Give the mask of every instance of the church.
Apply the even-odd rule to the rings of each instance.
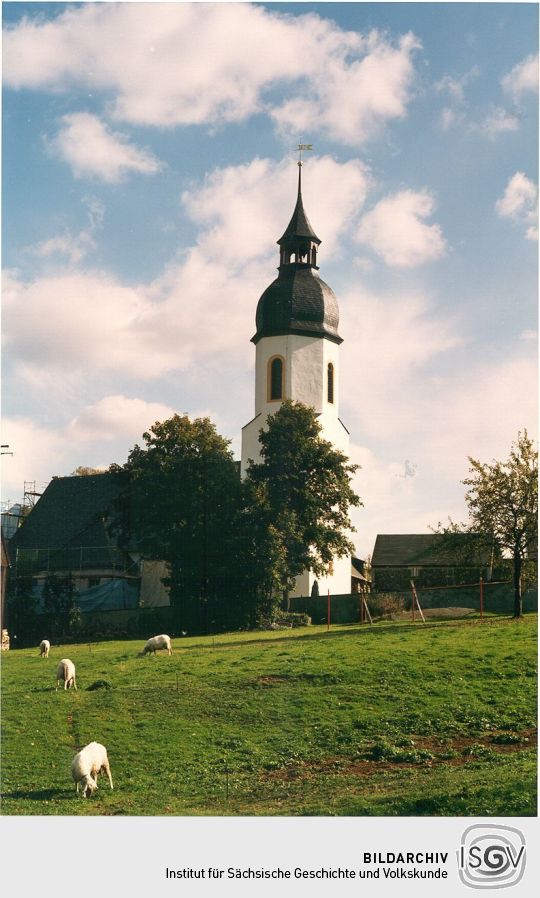
[[[319,277],[318,256],[320,241],[305,213],[302,196],[302,164],[299,160],[297,201],[291,219],[280,240],[278,276],[261,295],[256,312],[256,331],[252,339],[256,352],[254,417],[243,427],[240,472],[244,477],[250,460],[260,461],[259,433],[286,398],[314,408],[321,426],[321,436],[345,454],[349,455],[349,435],[339,416],[339,349],[341,342],[338,303],[333,290]],[[36,594],[40,596],[49,573],[72,578],[77,592],[77,606],[84,612],[131,610],[144,605],[148,607],[169,606],[169,594],[161,579],[166,573],[165,562],[141,559],[135,536],[129,546],[120,547],[106,525],[123,484],[113,472],[53,478],[35,507],[10,541],[9,548],[14,565],[13,576],[22,569],[33,578]],[[302,572],[289,595],[291,599],[311,596],[316,578],[319,595],[351,595],[351,575],[357,584],[365,579],[348,557],[335,558],[327,574],[318,578],[310,571]]]
[[[302,200],[302,159],[298,163],[298,191],[296,205],[286,230],[278,241],[279,257],[278,276],[263,293],[259,300],[256,313],[256,332],[251,339],[256,348],[254,417],[242,428],[241,473],[244,478],[250,460],[260,461],[259,431],[264,428],[268,417],[278,410],[282,401],[288,399],[314,408],[322,428],[321,436],[347,455],[349,451],[349,433],[339,417],[339,347],[343,341],[339,333],[339,307],[334,291],[319,277],[318,254],[321,241],[308,220]],[[343,595],[351,592],[351,558],[335,558],[327,574],[318,578],[309,570],[298,576],[291,598],[310,595],[316,578],[320,594]]]

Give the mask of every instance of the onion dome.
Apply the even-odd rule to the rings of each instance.
[[[263,337],[290,334],[325,337],[339,344],[342,340],[338,333],[339,311],[337,300],[333,290],[318,276],[317,253],[321,241],[315,233],[304,210],[301,191],[301,162],[299,162],[298,195],[293,215],[283,235],[277,242],[280,247],[280,263],[276,280],[265,290],[259,301],[256,314],[256,333],[252,339],[255,344]]]

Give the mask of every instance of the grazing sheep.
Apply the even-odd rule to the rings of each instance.
[[[150,653],[156,653],[157,650],[163,649],[167,649],[169,655],[172,655],[171,640],[168,635],[163,634],[161,635],[152,637],[147,642],[143,649],[139,654],[140,657]]]
[[[109,762],[106,749],[102,744],[95,742],[91,742],[82,749],[74,758],[71,767],[71,771],[73,779],[76,785],[76,792],[79,793],[79,786],[82,786],[82,796],[85,798],[90,797],[98,787],[97,782],[97,777],[99,773],[103,771],[107,774],[112,791],[113,785]]]
[[[42,640],[39,647],[40,651],[40,656],[43,657],[47,658],[49,654],[50,646],[50,642],[46,639]]]
[[[70,659],[62,659],[59,663],[57,669],[57,684],[56,689],[57,691],[61,681],[64,681],[64,690],[67,690],[71,686],[77,691],[77,687],[75,677],[75,666]]]

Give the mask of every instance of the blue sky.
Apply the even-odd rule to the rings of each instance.
[[[277,240],[289,219],[295,200],[295,146],[301,138],[315,146],[304,167],[304,197],[309,216],[321,239],[320,274],[337,292],[341,314],[341,416],[351,433],[353,458],[363,466],[355,482],[365,506],[355,513],[357,551],[368,554],[377,532],[421,532],[449,515],[463,519],[463,486],[468,454],[487,460],[506,455],[520,428],[536,434],[538,9],[534,4],[327,3],[315,4],[4,3],[3,198],[4,334],[4,439],[15,452],[4,459],[3,499],[19,500],[25,479],[44,483],[83,464],[101,467],[122,460],[147,427],[175,411],[211,415],[238,455],[240,429],[253,412],[254,314],[259,295],[275,275]]]

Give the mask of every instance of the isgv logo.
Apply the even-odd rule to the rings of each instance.
[[[497,889],[513,886],[520,881],[524,873],[526,861],[526,845],[524,835],[517,829],[512,827],[478,823],[467,828],[462,835],[460,847],[457,853],[460,880],[468,887],[480,889],[484,888]]]

